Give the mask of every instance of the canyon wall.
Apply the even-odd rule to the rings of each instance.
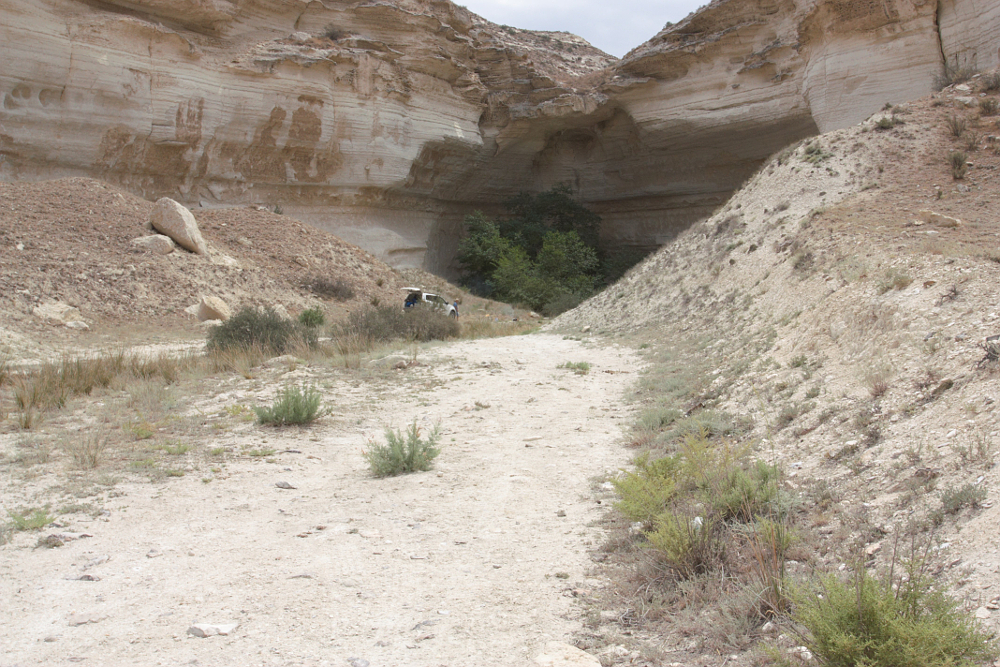
[[[798,138],[858,122],[883,106],[927,94],[944,58],[982,68],[998,66],[1000,7],[978,7],[975,0],[721,0],[665,29],[619,61],[567,33],[542,33],[497,26],[445,0],[0,0],[0,102],[0,179],[13,180],[89,174],[151,198],[168,195],[197,208],[261,203],[330,231],[396,264],[449,273],[464,214],[476,208],[497,212],[508,196],[568,182],[604,219],[603,236],[614,244],[651,247],[663,242],[725,200],[766,157]]]

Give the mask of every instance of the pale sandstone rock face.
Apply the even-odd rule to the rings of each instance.
[[[197,254],[208,254],[208,249],[198,227],[196,219],[189,210],[174,200],[165,197],[158,200],[150,215],[150,223],[153,229],[167,236],[182,247]]]
[[[495,213],[510,195],[569,183],[604,219],[603,235],[616,244],[650,247],[663,242],[725,200],[771,153],[802,137],[855,123],[889,103],[927,94],[943,62],[987,68],[998,65],[1000,6],[981,7],[972,0],[885,0],[717,0],[616,61],[573,35],[524,31],[498,26],[444,0],[348,0],[334,4],[296,0],[113,0],[98,4],[78,0],[0,0],[0,54],[0,179],[29,179],[86,174],[119,184],[148,198],[171,197],[192,206],[281,205],[285,213],[353,241],[394,265],[449,272],[465,214],[476,208]]]

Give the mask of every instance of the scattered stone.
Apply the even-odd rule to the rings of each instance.
[[[790,649],[788,652],[791,656],[795,657],[804,662],[808,662],[813,659],[813,655],[807,647],[803,646],[797,646]]]
[[[293,319],[286,309],[284,305],[279,303],[272,307],[272,311],[280,317],[285,320],[291,320]]]
[[[150,559],[159,557],[163,555],[163,553],[156,549],[151,549],[147,552],[146,557]]]
[[[546,644],[544,651],[535,658],[534,662],[541,667],[601,667],[599,659],[575,647],[565,643],[552,641]]]
[[[202,296],[197,311],[197,316],[200,322],[204,322],[210,320],[228,320],[231,316],[231,311],[228,305],[222,299],[212,296]]]
[[[108,617],[97,612],[89,612],[87,613],[74,613],[69,616],[68,621],[68,625],[72,627],[93,623],[97,623]]]
[[[348,663],[353,667],[369,667],[369,661],[365,659],[361,658],[353,657],[348,658]]]
[[[567,515],[566,514],[565,510],[561,509],[556,512],[556,516],[559,517],[564,517]]]
[[[195,623],[187,630],[187,634],[200,638],[204,638],[216,635],[221,635],[225,636],[231,634],[239,626],[238,622],[228,622],[224,623]]]
[[[51,534],[45,536],[39,537],[36,544],[36,548],[57,548],[62,546],[67,542],[62,536],[55,534]]]
[[[208,247],[201,234],[194,215],[186,208],[170,198],[161,198],[156,203],[151,213],[150,224],[156,230],[169,237],[180,246],[192,252],[202,255],[208,254]]]
[[[48,635],[42,640],[45,642],[50,643],[58,641],[61,637],[60,635]]]
[[[315,579],[317,575],[307,572],[302,573],[290,576],[288,579]]]
[[[280,481],[275,484],[275,486],[280,489],[287,489],[289,490],[298,488],[285,481]]]
[[[66,327],[71,329],[78,330],[88,330],[89,326],[85,322],[81,321],[73,321],[65,323]]]
[[[981,606],[975,610],[975,618],[983,620],[991,618],[991,612],[986,606]]]
[[[139,237],[132,240],[132,244],[136,246],[140,249],[158,255],[167,255],[174,251],[175,245],[172,239],[168,236],[160,234]]]
[[[871,557],[878,553],[881,549],[881,543],[875,543],[870,545],[865,548],[865,552],[867,556]]]

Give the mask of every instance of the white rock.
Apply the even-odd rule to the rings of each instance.
[[[292,318],[288,312],[284,305],[279,303],[273,306],[272,309],[277,315],[283,319],[287,320],[291,320]]]
[[[83,321],[72,321],[64,323],[67,328],[77,330],[88,330],[89,326]]]
[[[541,667],[601,667],[599,659],[571,645],[555,641],[547,643],[543,652],[535,658],[535,664]]]
[[[236,622],[227,622],[225,623],[195,623],[188,629],[187,633],[196,637],[208,637],[216,635],[229,635],[240,625]]]
[[[222,299],[212,296],[202,296],[201,300],[198,306],[197,316],[199,320],[203,322],[209,320],[228,320],[231,316],[231,311],[228,305]]]
[[[948,228],[960,227],[963,223],[960,219],[948,216],[924,209],[918,212],[919,217],[922,222]]]
[[[145,251],[160,255],[166,255],[174,251],[175,245],[172,239],[168,236],[160,234],[139,237],[132,240],[132,244]]]
[[[297,42],[304,42],[309,41],[313,36],[307,32],[299,31],[292,33],[291,38],[292,39]]]
[[[172,199],[162,198],[156,202],[151,214],[150,223],[154,229],[168,236],[180,246],[195,253],[204,255],[208,253],[208,249],[198,227],[196,219],[189,210]]]
[[[56,323],[67,325],[72,322],[78,322],[82,323],[86,326],[78,309],[63,302],[57,301],[40,304],[32,310],[32,314],[44,320]]]
[[[990,610],[984,606],[981,606],[976,609],[975,614],[975,618],[980,619],[986,619],[990,618],[991,614]]]

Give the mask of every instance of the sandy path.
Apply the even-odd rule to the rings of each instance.
[[[259,385],[262,395],[290,378],[307,377],[320,383],[336,414],[307,430],[246,427],[220,433],[203,446],[248,445],[301,451],[274,455],[270,460],[234,458],[214,481],[205,484],[197,473],[159,483],[122,483],[106,517],[66,528],[94,535],[57,549],[31,549],[38,534],[23,534],[0,550],[0,665],[63,664],[70,660],[99,665],[346,665],[354,657],[379,665],[524,665],[550,640],[568,640],[580,626],[580,611],[568,591],[588,584],[589,548],[602,538],[591,524],[608,505],[595,503],[594,478],[625,464],[628,454],[617,442],[628,415],[620,400],[640,363],[628,349],[590,347],[550,334],[453,343],[420,353],[421,365],[396,374],[406,377],[373,392],[369,386],[308,368],[287,372]],[[415,418],[423,427],[441,422],[443,451],[432,472],[380,480],[369,477],[360,450],[387,425],[402,427]],[[233,635],[195,638],[185,632],[194,623],[239,622]],[[564,361],[587,361],[593,366],[586,376],[555,368]],[[204,410],[232,403],[235,390],[204,401]],[[72,613],[92,614],[99,621],[71,627]],[[278,490],[277,481],[288,481],[296,489]],[[82,574],[93,575],[98,581],[72,580]]]

